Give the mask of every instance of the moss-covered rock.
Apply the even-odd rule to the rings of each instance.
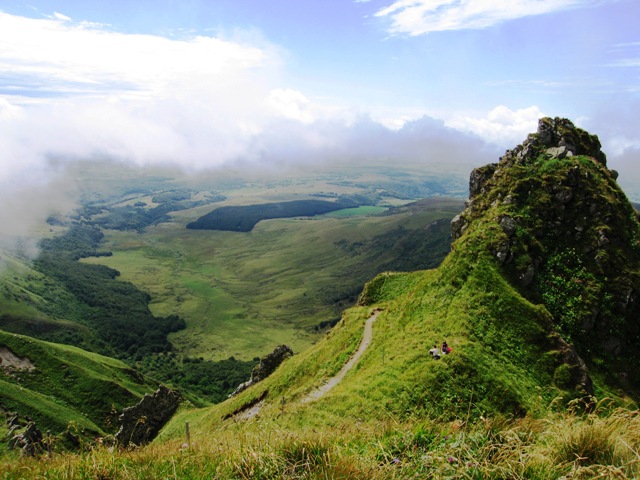
[[[613,372],[631,388],[636,388],[640,379],[637,366],[640,352],[640,310],[638,304],[640,289],[640,227],[636,212],[616,182],[617,174],[606,167],[606,155],[601,151],[598,137],[575,127],[569,120],[544,118],[539,121],[538,132],[528,136],[524,143],[509,151],[496,163],[473,170],[470,180],[470,197],[465,209],[452,223],[452,234],[457,243],[475,241],[491,253],[526,297],[545,306],[553,316],[555,329],[565,341],[573,345],[580,356]],[[477,231],[486,232],[480,239]]]

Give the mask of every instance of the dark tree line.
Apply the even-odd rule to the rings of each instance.
[[[244,206],[226,206],[218,208],[186,225],[188,229],[218,230],[244,232],[251,231],[258,222],[269,219],[319,215],[342,209],[357,207],[358,203],[349,199],[341,199],[335,202],[319,200],[303,200],[260,204]]]
[[[185,328],[185,321],[174,315],[167,317],[155,317],[149,309],[150,296],[130,283],[118,280],[119,271],[105,266],[82,263],[77,260],[85,257],[99,255],[97,249],[104,236],[96,226],[78,224],[71,227],[65,234],[50,240],[43,241],[41,254],[35,263],[35,268],[48,277],[57,281],[71,296],[66,299],[65,318],[88,326],[98,337],[104,346],[101,353],[114,354],[119,358],[140,359],[146,354],[170,351],[172,347],[167,338],[167,334]],[[58,307],[55,315],[62,313]],[[76,305],[68,305],[70,301]]]
[[[177,358],[167,334],[185,328],[184,320],[175,315],[164,317],[154,317],[149,308],[150,296],[131,283],[118,280],[119,272],[109,267],[78,262],[83,258],[111,253],[98,251],[104,235],[98,227],[85,223],[72,225],[63,235],[42,242],[41,253],[35,263],[35,268],[47,278],[38,288],[47,301],[42,308],[52,317],[77,324],[78,328],[59,327],[38,333],[37,329],[29,333],[48,340],[71,344],[124,360],[157,380],[171,385],[206,401],[220,402],[241,383],[248,379],[256,362],[231,359],[216,362],[187,358]]]

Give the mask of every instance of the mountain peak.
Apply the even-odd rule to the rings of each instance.
[[[582,355],[616,370],[621,378],[629,378],[629,360],[637,357],[640,349],[639,297],[640,293],[640,228],[637,214],[616,182],[617,172],[608,169],[598,137],[574,126],[571,121],[561,118],[541,118],[536,133],[531,133],[522,144],[506,152],[499,162],[475,169],[470,175],[470,196],[464,211],[452,221],[452,235],[458,246],[470,242],[477,248],[487,248],[515,286],[534,303],[544,305],[552,315],[557,331]]]
[[[601,150],[601,145],[598,137],[576,127],[570,120],[563,118],[554,118],[546,117],[539,120],[537,132],[530,134],[524,142],[512,150],[507,151],[501,162],[506,162],[521,164],[533,161],[541,154],[546,154],[553,158],[562,158],[579,155],[585,155],[593,158],[606,167],[606,156]]]

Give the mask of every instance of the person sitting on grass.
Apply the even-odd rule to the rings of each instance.
[[[441,349],[442,349],[442,353],[446,355],[447,354],[451,352],[452,350],[448,345],[446,341],[443,341]]]
[[[439,359],[440,357],[440,351],[437,346],[437,345],[434,344],[433,348],[429,350],[429,351],[434,359]]]

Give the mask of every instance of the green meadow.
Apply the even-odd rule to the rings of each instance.
[[[408,231],[417,231],[439,219],[450,219],[461,210],[461,201],[449,199],[435,199],[421,207],[397,209],[394,214],[385,214],[387,207],[362,207],[314,217],[262,221],[250,232],[187,230],[184,224],[202,214],[203,208],[180,212],[169,222],[147,227],[144,232],[107,230],[105,248],[113,252],[111,257],[88,258],[82,261],[104,264],[121,272],[120,279],[131,282],[151,295],[150,307],[155,316],[176,314],[185,319],[188,328],[172,335],[171,340],[177,350],[189,356],[218,360],[233,356],[240,359],[249,359],[269,353],[276,345],[285,343],[297,351],[305,350],[318,339],[318,325],[336,321],[344,308],[353,304],[365,282],[384,269],[398,254],[397,241]]]

